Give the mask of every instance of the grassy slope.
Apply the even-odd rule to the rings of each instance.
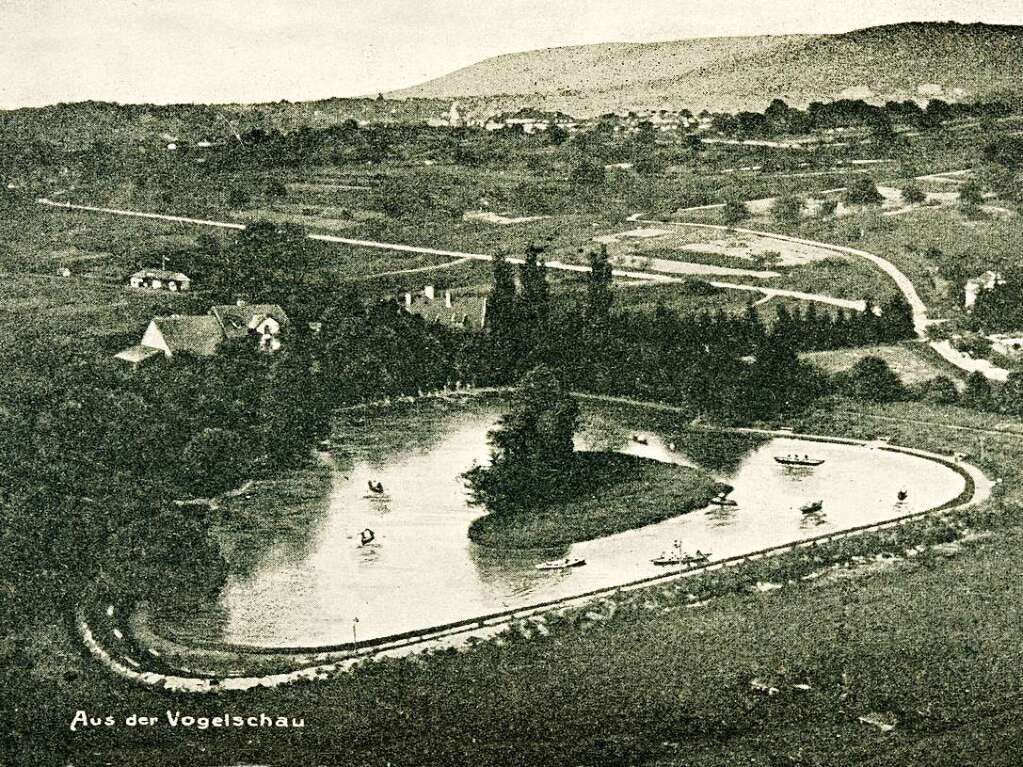
[[[859,360],[869,356],[876,356],[885,360],[905,384],[909,385],[923,382],[939,375],[948,375],[947,370],[933,363],[931,359],[920,355],[917,344],[902,344],[900,345],[884,345],[827,351],[803,353],[800,358],[811,363],[825,372],[830,374],[851,369]]]
[[[565,482],[580,491],[574,500],[522,513],[507,515],[487,515],[476,520],[470,527],[469,537],[481,545],[512,548],[551,548],[600,537],[654,523],[705,506],[721,486],[699,470],[616,453],[584,453],[576,453],[571,476]]]
[[[959,86],[972,95],[1016,90],[1010,71],[1019,70],[1020,28],[934,24],[903,24],[867,29],[840,35],[772,36],[686,40],[644,44],[604,44],[531,51],[492,58],[424,84],[397,92],[399,96],[442,96],[530,94],[530,105],[563,110],[576,115],[595,115],[618,108],[688,107],[692,109],[762,109],[774,96],[802,106],[812,100],[826,101],[840,96],[846,88],[869,88],[876,100],[913,98],[920,84],[937,83],[950,90]],[[523,99],[504,99],[509,106]]]

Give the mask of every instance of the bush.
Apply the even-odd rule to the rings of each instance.
[[[926,194],[916,183],[911,183],[902,189],[901,196],[904,202],[911,205],[923,203],[927,198]]]
[[[874,181],[869,178],[865,177],[856,179],[850,183],[846,192],[845,197],[847,203],[853,205],[873,205],[880,204],[883,199]]]
[[[229,208],[236,209],[243,208],[248,206],[251,200],[251,196],[246,190],[239,188],[233,188],[228,192],[227,199],[227,204]]]
[[[269,199],[284,199],[289,195],[286,186],[278,179],[272,179],[268,181],[265,190],[265,196]]]
[[[961,208],[964,212],[971,213],[976,212],[984,200],[983,192],[979,184],[975,181],[969,181],[961,187],[959,197],[959,203]]]
[[[805,203],[803,199],[797,196],[791,195],[783,195],[775,200],[771,208],[771,212],[773,220],[780,224],[791,225],[800,223],[803,208]]]
[[[885,360],[875,356],[869,356],[859,360],[848,372],[837,374],[835,382],[839,391],[854,399],[872,402],[889,402],[904,399],[907,393],[904,386]]]
[[[726,202],[723,211],[723,221],[728,226],[732,226],[750,218],[750,210],[744,202],[733,200]]]
[[[959,393],[953,381],[946,376],[940,375],[931,379],[925,383],[923,394],[923,399],[934,404],[955,404],[959,399]]]

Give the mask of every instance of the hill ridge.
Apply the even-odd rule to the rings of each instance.
[[[529,105],[587,116],[628,108],[682,108],[727,111],[764,108],[774,97],[786,98],[798,106],[845,97],[860,97],[877,102],[894,99],[939,97],[951,101],[1023,92],[1017,73],[1023,70],[1023,25],[946,22],[905,22],[825,35],[801,34],[722,36],[645,43],[613,42],[567,46],[501,54],[388,95],[393,98],[490,99],[495,110],[531,100]]]

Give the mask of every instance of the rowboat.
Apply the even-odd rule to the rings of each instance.
[[[546,571],[555,570],[562,570],[582,566],[586,564],[585,559],[579,558],[573,558],[568,557],[558,560],[553,560],[540,563],[534,566],[536,570]]]
[[[817,501],[810,502],[800,507],[800,511],[804,514],[813,514],[821,511],[823,507],[823,500],[815,500]]]
[[[813,467],[818,466],[824,463],[826,459],[820,458],[812,458],[806,455],[802,456],[791,454],[782,456],[774,456],[774,460],[781,464],[791,466],[798,466]]]
[[[718,495],[712,498],[709,502],[710,504],[725,507],[736,507],[738,504],[735,500],[728,498],[726,493],[719,493]]]

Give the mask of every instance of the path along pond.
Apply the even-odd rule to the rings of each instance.
[[[734,487],[735,508],[710,507],[641,528],[573,545],[569,554],[586,559],[586,566],[560,571],[536,571],[535,563],[565,554],[560,551],[500,551],[478,547],[467,538],[469,523],[483,512],[468,505],[461,472],[488,457],[487,435],[505,407],[494,399],[452,404],[430,400],[343,417],[335,433],[353,456],[333,463],[330,496],[322,509],[304,512],[307,517],[267,531],[247,532],[257,549],[237,558],[217,601],[201,612],[158,620],[157,632],[183,640],[275,647],[312,647],[382,637],[610,587],[666,572],[649,561],[681,541],[685,549],[710,552],[715,560],[927,510],[955,499],[967,486],[964,477],[947,466],[920,457],[865,446],[689,429],[672,416],[633,406],[584,402],[578,448],[615,450],[667,462],[697,466]],[[791,453],[825,459],[813,469],[783,467],[773,458]],[[823,514],[806,517],[798,507],[817,498],[823,501]],[[376,535],[371,545],[360,545],[360,532],[369,527]],[[368,491],[370,480],[384,485],[382,495]]]

